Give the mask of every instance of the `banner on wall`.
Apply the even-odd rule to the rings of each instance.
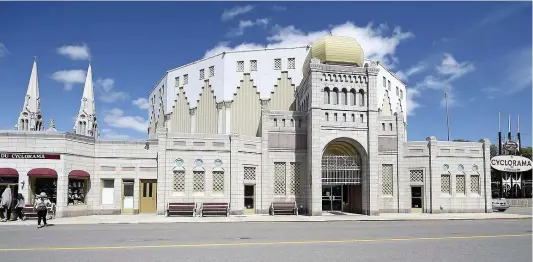
[[[46,154],[26,153],[0,153],[0,159],[40,159],[59,160],[60,158],[60,154]]]

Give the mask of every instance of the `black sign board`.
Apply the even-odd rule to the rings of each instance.
[[[47,154],[27,153],[0,153],[0,159],[41,159],[56,160],[60,160],[60,154]]]

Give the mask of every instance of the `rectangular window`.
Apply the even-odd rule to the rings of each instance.
[[[237,72],[243,72],[244,70],[244,61],[237,61]]]
[[[403,90],[400,90],[400,99],[403,99]]]
[[[441,177],[441,193],[450,194],[451,192],[450,187],[451,189],[450,183],[451,183],[450,179],[450,175],[448,174],[442,174]]]
[[[112,179],[105,179],[103,180],[102,181],[102,205],[113,205],[114,203],[114,180]]]
[[[69,179],[68,190],[68,201],[67,205],[85,205],[86,203],[86,196],[88,187],[88,179]]]
[[[386,79],[387,78],[383,77],[383,87],[387,88],[386,87]]]
[[[382,130],[385,131],[386,130],[385,127],[385,123],[382,123]]]
[[[413,182],[423,182],[423,170],[410,170],[410,181]]]
[[[185,192],[185,171],[174,171],[173,184],[173,191],[176,192]]]
[[[274,60],[274,69],[277,70],[281,70],[282,66],[281,65],[281,59],[279,58],[275,59]]]
[[[478,175],[471,175],[471,192],[475,193],[480,194],[480,176]]]
[[[275,174],[274,172],[275,177],[274,178],[274,191],[275,195],[285,195],[286,193],[286,163],[282,162],[275,162],[274,164],[274,168]]]
[[[325,113],[326,122],[327,121],[329,121],[329,113]]]
[[[289,182],[290,190],[290,194],[295,196],[299,195],[300,191],[300,185],[301,167],[301,163],[297,162],[291,162],[290,165],[290,173]]]
[[[389,164],[383,164],[382,167],[382,194],[385,195],[393,195],[393,165]]]
[[[199,80],[203,80],[204,78],[204,69],[200,69],[199,72]]]
[[[188,84],[188,74],[185,74],[183,77],[183,79],[184,85]]]
[[[393,131],[393,124],[391,123],[389,123],[389,130],[392,131]]]
[[[180,81],[179,77],[175,77],[175,85],[177,88],[180,84],[179,79]]]
[[[213,174],[213,192],[222,193],[224,192],[224,172],[220,171],[214,171]]]
[[[386,83],[388,83],[388,90],[391,91],[391,84],[390,80]]]
[[[347,122],[346,114],[344,112],[343,114],[343,121],[346,122]]]
[[[363,123],[364,123],[364,115],[362,114],[360,114],[360,122]]]
[[[338,113],[334,113],[334,121],[337,122],[338,121],[337,114]]]
[[[465,193],[465,189],[466,185],[465,175],[456,175],[456,192],[459,193],[463,194]]]
[[[288,69],[295,69],[295,58],[288,58],[288,66],[287,64]]]
[[[205,180],[205,173],[202,171],[194,171],[193,174],[193,192],[199,193],[197,192],[204,192]]]
[[[396,85],[396,95],[399,96],[399,89]]]
[[[257,71],[257,60],[250,60],[250,71]]]
[[[350,115],[352,116],[352,122],[355,122],[356,121],[355,114]]]
[[[215,69],[214,66],[210,66],[209,69],[209,77],[213,77],[215,73]]]
[[[256,168],[254,167],[244,167],[244,180],[253,181],[257,180],[256,179]]]

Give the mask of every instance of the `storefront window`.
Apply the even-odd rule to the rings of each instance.
[[[35,179],[32,183],[33,198],[32,201],[35,199],[36,195],[38,195],[43,192],[45,192],[50,201],[55,204],[57,203],[57,178],[35,178]]]
[[[82,205],[86,204],[86,196],[88,181],[87,179],[69,179],[68,190],[68,205]]]

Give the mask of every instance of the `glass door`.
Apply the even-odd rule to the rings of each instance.
[[[133,213],[134,209],[134,181],[132,180],[123,180],[123,184],[122,197],[123,201],[122,206],[122,212],[125,213]]]
[[[411,212],[414,213],[421,213],[422,211],[423,206],[423,202],[422,187],[420,186],[412,186],[411,189]]]
[[[322,188],[322,211],[331,211],[332,207],[331,202],[332,204],[331,198],[332,200],[331,190],[331,186],[327,185],[323,185]]]
[[[245,214],[255,214],[255,199],[254,201],[255,195],[255,186],[253,185],[245,185],[244,188],[244,200],[245,210]]]
[[[342,187],[341,185],[323,185],[322,192],[322,211],[342,211],[343,200]]]

